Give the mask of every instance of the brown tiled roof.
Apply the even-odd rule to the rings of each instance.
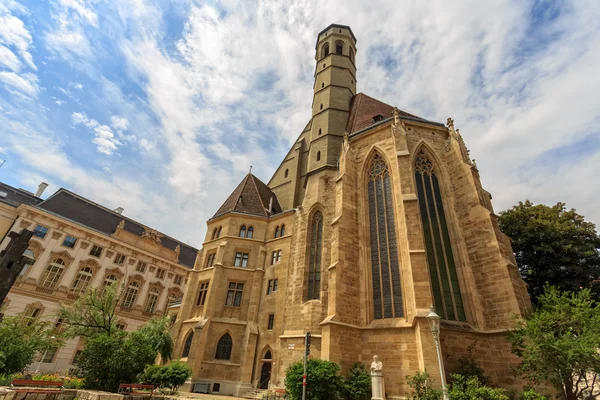
[[[276,214],[282,211],[276,196],[267,185],[250,173],[249,173],[236,188],[215,214],[213,218],[231,211],[262,216],[269,216],[268,209],[271,199],[273,199],[271,214]]]
[[[140,236],[145,232],[144,225],[136,221],[126,217],[80,196],[65,189],[61,188],[46,200],[40,203],[37,207],[48,211],[108,235],[113,234],[122,220],[126,221],[124,230],[134,234]],[[173,250],[180,244],[179,264],[193,269],[198,250],[192,247],[167,236],[163,236],[160,240],[163,247]]]
[[[378,115],[388,118],[392,116],[393,107],[368,96],[362,93],[359,93],[352,98],[350,113],[348,121],[347,130],[350,134],[365,128],[373,124],[373,118]],[[421,120],[424,122],[430,122],[419,117],[401,110],[399,110],[401,116],[413,118]]]

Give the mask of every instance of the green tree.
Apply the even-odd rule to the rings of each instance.
[[[439,400],[442,396],[442,390],[434,387],[431,382],[429,374],[425,371],[424,372],[420,372],[412,376],[406,376],[407,383],[411,387],[412,391],[407,398],[410,400]]]
[[[482,385],[488,385],[490,381],[483,368],[477,364],[473,357],[473,351],[476,345],[475,341],[468,346],[468,356],[461,357],[457,360],[458,366],[456,374],[467,378],[476,377]]]
[[[576,292],[561,292],[555,287],[546,287],[545,293],[539,297],[539,307],[523,320],[518,321],[514,331],[508,335],[513,353],[522,358],[517,371],[532,382],[542,384],[549,381],[566,400],[574,400],[587,393],[600,394],[600,383],[597,378],[596,372],[600,371],[600,309],[598,305],[591,297],[590,289],[586,289]]]
[[[343,388],[342,379],[338,374],[340,367],[334,362],[317,359],[309,359],[307,366],[307,400],[339,399]],[[290,365],[286,371],[285,385],[286,390],[293,400],[298,400],[302,398],[303,361],[299,361]]]
[[[504,390],[499,388],[494,388],[481,384],[481,383],[476,376],[467,377],[457,374],[452,374],[452,384],[448,393],[451,400],[509,400],[509,398]]]
[[[366,367],[361,363],[356,363],[349,369],[348,376],[343,381],[344,390],[347,400],[369,400],[371,397],[371,377]]]
[[[566,291],[574,291],[584,287],[598,287],[600,272],[600,239],[593,223],[585,221],[583,216],[579,214],[573,209],[567,210],[564,203],[549,206],[541,204],[535,205],[529,201],[518,203],[511,209],[500,213],[499,222],[501,230],[513,240],[512,245],[520,272],[528,286],[533,303],[542,294],[546,283]]]
[[[51,350],[58,347],[61,342],[59,335],[52,339],[52,337],[55,333],[50,328],[50,323],[46,321],[41,321],[37,319],[31,319],[21,314],[14,316],[8,316],[3,318],[0,322],[0,375],[13,373],[23,371],[25,367],[33,362],[35,355],[46,350]]]
[[[160,366],[158,365],[149,365],[139,377],[139,381],[147,384],[151,384],[159,388],[168,388],[171,393],[175,393],[180,386],[184,384],[187,379],[192,376],[192,370],[186,363],[175,361],[167,365]]]

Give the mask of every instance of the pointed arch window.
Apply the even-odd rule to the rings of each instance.
[[[329,47],[329,43],[325,43],[322,48],[322,58],[323,58],[329,55],[329,51],[330,51]]]
[[[274,238],[277,238],[279,236],[279,232],[280,228],[278,225],[275,229],[274,236]]]
[[[239,232],[239,237],[246,237],[246,226],[244,225],[242,225]]]
[[[249,238],[253,238],[253,232],[254,230],[252,226],[248,227],[248,228],[246,237]]]
[[[185,340],[181,356],[183,358],[185,358],[189,356],[190,351],[193,339],[194,333],[192,330],[187,336]]]
[[[284,236],[285,232],[285,224],[282,224],[281,227],[280,232],[280,236]]]
[[[263,358],[263,359],[267,360],[271,360],[272,358],[271,350],[267,350]]]
[[[320,291],[321,271],[323,224],[323,214],[318,210],[314,215],[311,222],[310,250],[309,259],[308,284],[307,296],[307,300],[320,299]]]
[[[217,230],[216,226],[213,230],[211,239],[214,240],[217,236]]]
[[[218,228],[216,237],[219,238],[221,234],[221,232],[222,226],[219,226]]]
[[[368,180],[369,226],[371,253],[371,265],[373,300],[373,315],[375,319],[400,317],[404,316],[399,259],[397,247],[391,177],[388,167],[380,155],[376,154],[370,164]]]
[[[424,238],[426,254],[429,269],[435,308],[442,318],[450,320],[466,321],[466,317],[459,285],[457,273],[449,236],[437,172],[431,159],[424,150],[420,150],[416,157],[415,168],[415,178]]]
[[[343,42],[341,41],[336,41],[335,44],[335,48],[336,54],[341,55],[343,54]]]
[[[225,333],[220,339],[217,345],[215,359],[226,360],[231,360],[232,344],[232,339],[229,333]]]

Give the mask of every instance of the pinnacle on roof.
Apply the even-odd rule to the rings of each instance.
[[[214,215],[213,218],[231,211],[260,216],[268,216],[279,213],[282,211],[276,196],[269,187],[251,173],[248,173],[245,177]]]

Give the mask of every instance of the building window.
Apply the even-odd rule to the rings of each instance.
[[[274,314],[269,314],[268,319],[267,330],[273,330],[274,324]]]
[[[197,302],[197,306],[203,306],[205,303],[208,292],[209,282],[204,282],[200,284],[199,292]]]
[[[384,118],[382,115],[378,114],[379,115],[375,115],[372,119],[373,124],[374,123],[379,122],[385,119]]]
[[[244,284],[242,283],[230,282],[227,294],[226,305],[229,306],[240,307],[243,293]]]
[[[136,266],[136,269],[135,269],[137,272],[144,273],[146,269],[147,264],[145,262],[139,261],[138,262]]]
[[[121,322],[118,322],[116,326],[117,329],[123,331],[125,331],[126,327],[125,323]]]
[[[117,253],[114,260],[114,264],[121,266],[124,264],[126,258],[125,255],[124,255]]]
[[[457,273],[449,235],[437,173],[433,163],[426,153],[422,149],[417,155],[415,166],[415,176],[417,192],[424,237],[426,254],[429,269],[435,308],[442,318],[450,320],[466,321],[466,317],[459,285]]]
[[[268,281],[267,295],[269,295],[272,293],[277,291],[278,285],[278,279],[273,279]]]
[[[57,349],[49,349],[49,350],[45,352],[42,359],[41,360],[42,363],[52,363],[57,352]]]
[[[65,262],[61,259],[55,259],[47,266],[41,277],[40,282],[40,286],[50,289],[54,289],[60,279],[65,267]]]
[[[285,172],[284,177],[287,178],[288,177],[289,169],[286,169]]]
[[[93,245],[93,246],[89,254],[92,256],[100,258],[99,257],[101,256],[103,249],[103,248],[99,246]]]
[[[232,344],[232,339],[229,333],[225,333],[220,339],[217,345],[216,353],[215,355],[215,359],[226,360],[231,360]]]
[[[329,55],[329,43],[325,43],[322,47],[322,54],[321,58],[323,58]]]
[[[206,269],[207,268],[212,267],[214,263],[216,255],[216,253],[211,253],[207,255]]]
[[[253,230],[254,230],[252,226],[251,225],[248,229],[247,234],[247,238],[253,238]]]
[[[34,228],[34,232],[33,235],[40,238],[44,239],[48,231],[48,228],[40,225],[38,225]]]
[[[64,319],[62,318],[58,318],[56,322],[54,327],[54,331],[57,333],[59,333],[63,332],[64,328],[65,328]]]
[[[31,326],[35,321],[40,316],[42,311],[40,308],[35,307],[33,308],[29,308],[28,312],[27,312],[24,317],[28,319],[27,326]]]
[[[351,61],[354,62],[354,52],[352,48],[350,46],[349,52]]]
[[[318,151],[316,157],[316,161],[320,161],[321,157],[321,153],[322,152]]]
[[[71,236],[66,236],[66,238],[64,240],[62,245],[66,247],[73,248],[75,246],[77,239]]]
[[[213,230],[211,238],[211,240],[213,240],[217,238],[217,228],[216,226]]]
[[[93,270],[88,267],[83,267],[78,273],[71,289],[71,292],[76,293],[80,293],[84,292],[87,288],[90,282],[93,275]]]
[[[108,275],[105,279],[103,283],[103,289],[107,287],[107,286],[111,286],[113,283],[117,282],[118,278],[114,275]]]
[[[322,133],[322,129],[320,128],[319,127],[318,135],[321,135]]]
[[[323,110],[323,105],[321,102],[320,106],[320,110]]]
[[[336,54],[341,55],[343,54],[343,42],[339,41],[336,41],[335,46]]]
[[[248,253],[236,252],[234,264],[234,266],[238,267],[247,268],[248,264],[249,257]]]
[[[35,254],[32,250],[28,249],[24,251],[23,256],[27,256],[26,260],[27,260],[23,266],[19,274],[19,277],[23,277],[26,273],[29,268],[35,263]]]
[[[222,228],[223,227],[219,226],[217,232],[217,238],[219,238],[221,234],[221,230]]]
[[[239,232],[239,237],[246,237],[246,226],[244,225],[242,225]]]
[[[150,290],[147,299],[145,307],[145,312],[148,313],[154,313],[158,300],[159,296],[159,292],[158,289],[154,288]]]
[[[321,265],[322,247],[323,225],[323,217],[321,212],[317,210],[312,219],[311,230],[309,262],[308,281],[307,300],[320,299],[320,287]]]
[[[284,236],[285,232],[285,224],[283,224],[281,225],[280,236]]]
[[[134,281],[130,283],[125,292],[122,303],[122,307],[127,308],[133,308],[136,302],[138,293],[139,291],[139,284]]]
[[[375,319],[403,317],[403,303],[400,279],[400,269],[397,249],[391,177],[387,165],[380,155],[376,154],[371,163],[369,171],[368,185],[369,222],[371,257],[371,267],[374,315]]]
[[[181,357],[184,358],[188,357],[189,355],[193,339],[194,334],[193,331],[190,331],[185,340],[184,345],[182,351]]]
[[[157,268],[156,275],[157,278],[159,279],[163,279],[165,275],[165,270],[161,268]]]
[[[174,279],[174,284],[181,285],[182,283],[183,277],[181,275],[177,274],[175,274]]]
[[[214,383],[212,388],[212,392],[216,392],[216,393],[220,392],[220,383]]]
[[[280,228],[281,227],[277,226],[274,233],[274,238],[277,238],[279,236],[279,232]]]
[[[281,250],[277,250],[272,252],[272,265],[275,264],[280,261],[281,257]]]

